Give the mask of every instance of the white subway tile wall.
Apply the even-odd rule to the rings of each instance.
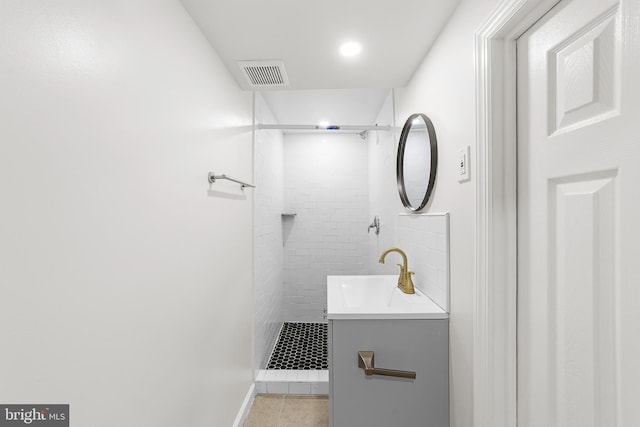
[[[278,130],[260,130],[255,133],[255,180],[256,187],[253,191],[254,197],[254,284],[255,306],[255,357],[256,369],[261,369],[265,366],[284,319],[283,308],[283,224],[281,215],[283,208],[283,132]],[[258,92],[255,105],[256,121],[264,123],[275,123],[275,118]]]
[[[449,213],[441,214],[399,214],[397,224],[398,246],[406,252],[409,264],[409,270],[415,272],[413,279],[414,285],[426,294],[435,302],[445,310],[449,312],[449,277],[450,273],[449,264]]]
[[[286,220],[284,227],[284,304],[286,321],[321,321],[326,303],[326,276],[340,274],[367,274],[369,258],[369,247],[367,229],[369,223],[368,154],[367,144],[359,136],[351,134],[284,134],[284,210],[297,216]]]
[[[396,156],[396,145],[397,135],[394,127],[393,108],[393,96],[390,92],[377,117],[375,123],[381,126],[388,125],[392,126],[391,131],[373,131],[368,133],[369,179],[370,196],[369,201],[369,225],[373,220],[374,216],[378,216],[380,221],[380,232],[377,236],[372,229],[368,236],[370,257],[368,274],[397,274],[397,268],[395,264],[391,263],[382,264],[378,263],[379,256],[384,250],[396,246],[396,219],[400,203],[397,189],[395,164]]]

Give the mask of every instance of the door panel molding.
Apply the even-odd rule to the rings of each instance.
[[[557,425],[593,426],[615,426],[617,417],[616,392],[618,388],[616,318],[618,310],[616,298],[618,283],[615,276],[615,254],[618,243],[615,228],[619,219],[616,207],[617,170],[551,179],[549,196],[554,198],[549,207],[549,220],[556,232],[556,242],[549,242],[550,276],[548,288],[551,312],[549,318],[549,358],[552,363],[549,395],[549,404],[558,418]]]
[[[549,125],[548,134],[553,135],[577,129],[620,114],[620,25],[619,4],[615,4],[588,25],[579,29],[570,37],[550,51],[549,71],[549,87],[556,93],[548,98],[556,100],[549,105]]]

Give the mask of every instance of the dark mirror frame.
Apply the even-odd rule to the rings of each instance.
[[[412,212],[417,212],[423,209],[427,204],[432,193],[434,187],[437,169],[437,141],[434,127],[431,121],[425,114],[419,113],[414,113],[406,120],[401,133],[398,149],[396,163],[396,172],[397,184],[400,198],[405,208]],[[406,192],[404,181],[404,155],[407,139],[413,122],[416,118],[420,118],[425,122],[429,138],[430,150],[430,167],[428,184],[424,198],[418,207],[412,206]]]

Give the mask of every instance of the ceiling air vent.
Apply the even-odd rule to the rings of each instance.
[[[258,87],[287,86],[289,83],[283,61],[277,60],[270,61],[238,61],[238,65],[239,65],[251,86]]]

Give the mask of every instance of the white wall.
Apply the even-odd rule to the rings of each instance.
[[[255,321],[256,326],[255,333],[256,369],[264,369],[278,333],[284,319],[283,266],[283,221],[289,221],[282,218],[284,193],[283,180],[284,175],[283,158],[283,133],[279,130],[260,130],[255,133],[255,182],[257,187],[254,191],[255,198],[254,219],[255,252],[254,257],[255,273],[254,271]],[[260,93],[256,93],[255,104],[255,119],[257,123],[274,124],[276,120]]]
[[[498,4],[499,0],[463,0],[407,87],[396,91],[396,121],[400,127],[411,113],[422,112],[428,115],[434,124],[438,140],[439,158],[437,183],[431,201],[424,212],[450,212],[451,295],[450,306],[451,390],[451,427],[466,427],[472,425],[473,398],[472,393],[474,286],[475,204],[475,171],[471,168],[471,180],[461,184],[457,182],[456,169],[456,151],[467,145],[471,146],[471,166],[475,158],[475,117],[474,33]]]
[[[72,426],[230,426],[253,379],[252,218],[251,189],[242,194],[236,185],[217,183],[210,187],[205,178],[209,170],[251,180],[252,173],[251,94],[242,93],[177,0],[82,0],[34,1],[7,0],[0,3],[0,290],[0,401],[4,403],[70,403]]]
[[[285,300],[286,320],[301,321],[321,321],[326,303],[326,276],[340,274],[367,274],[369,259],[367,227],[370,222],[368,216],[368,176],[367,143],[355,134],[284,134],[284,165],[285,211],[296,213],[290,224],[285,224],[284,296]]]

